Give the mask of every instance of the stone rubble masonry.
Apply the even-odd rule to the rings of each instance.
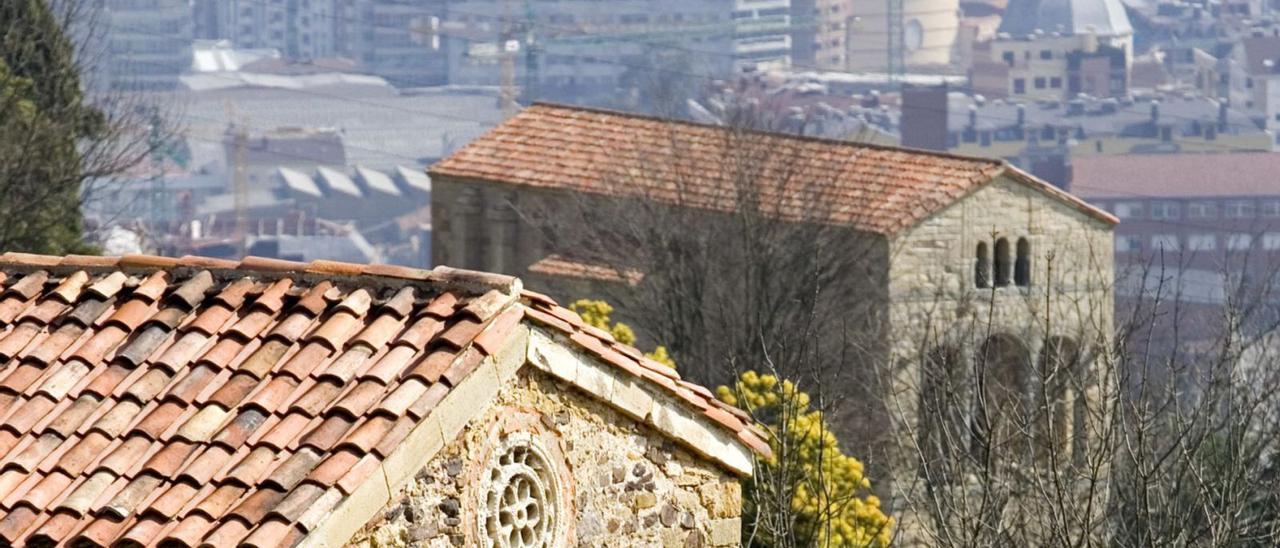
[[[634,419],[641,420],[685,444],[688,448],[744,477],[751,476],[753,457],[749,450],[719,427],[711,424],[700,415],[690,412],[687,405],[667,397],[648,393],[636,386],[636,380],[625,378],[606,366],[553,339],[549,332],[534,328],[530,336],[528,363],[570,383],[622,411]]]
[[[540,417],[535,426],[559,441],[558,449],[571,473],[571,486],[562,486],[561,494],[573,494],[565,506],[572,511],[571,546],[591,547],[610,546],[717,547],[740,546],[742,497],[737,477],[676,443],[652,426],[635,421],[634,417],[543,370],[525,367],[485,406],[473,406],[478,415],[460,437],[449,442],[428,461],[366,527],[353,536],[350,546],[369,547],[405,546],[441,548],[473,544],[478,517],[469,507],[484,494],[477,491],[483,483],[470,479],[483,470],[485,450],[497,442],[488,426],[522,413]]]

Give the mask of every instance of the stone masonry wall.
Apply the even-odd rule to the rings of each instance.
[[[898,354],[910,353],[924,331],[942,325],[954,325],[954,330],[963,331],[965,324],[956,320],[991,317],[994,331],[1026,332],[1036,326],[1050,325],[1049,330],[1066,334],[1083,326],[1094,332],[1106,332],[1111,325],[1114,270],[1112,228],[1071,206],[1019,183],[1002,178],[964,198],[893,240],[890,253],[889,294],[894,307],[890,315]],[[1007,238],[1012,248],[1020,237],[1029,240],[1031,253],[1031,286],[1026,288],[1011,286],[991,290],[975,288],[974,271],[976,245],[986,241],[992,254],[996,238]]]
[[[740,542],[741,491],[737,479],[675,445],[665,437],[528,366],[501,392],[494,403],[465,429],[463,435],[447,445],[419,473],[397,502],[353,538],[351,545],[373,547],[398,546],[448,547],[477,545],[475,502],[483,497],[480,477],[488,461],[484,458],[505,429],[534,429],[555,447],[552,452],[563,458],[567,480],[561,486],[562,499],[572,517],[567,536],[572,546],[644,546],[705,547],[738,546]]]
[[[1095,370],[1109,344],[1113,322],[1113,227],[1041,192],[1009,180],[1000,179],[956,203],[892,241],[889,284],[892,357],[896,364],[892,393],[896,394],[894,422],[910,422],[896,430],[918,433],[917,408],[923,377],[920,369],[925,354],[943,349],[959,352],[961,376],[969,375],[986,340],[1016,341],[1017,367],[1042,368],[1044,354],[1063,347],[1046,345],[1047,340],[1068,340],[1080,351],[1082,370]],[[1030,243],[1030,286],[975,287],[976,249],[984,241],[993,257],[996,239],[1008,239],[1012,256],[1016,256],[1016,242],[1023,237]],[[918,462],[909,440],[888,456],[906,490],[913,480]],[[905,546],[929,544],[912,530],[928,521],[903,512],[899,517],[899,543]],[[1103,393],[1100,382],[1078,395],[1067,388],[1058,409],[1071,409],[1076,397],[1096,404],[1112,396]],[[1087,443],[1091,425],[1074,423],[1069,415],[1060,426],[1066,432],[1083,432],[1079,438]],[[1028,401],[1039,392],[1040,372],[1024,371]],[[971,418],[960,417],[966,428]],[[972,389],[960,380],[961,390]]]

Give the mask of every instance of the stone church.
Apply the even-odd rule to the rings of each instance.
[[[741,172],[748,171],[769,202],[761,209],[783,220],[835,227],[846,231],[828,253],[861,254],[862,272],[843,281],[857,297],[847,304],[847,318],[868,319],[869,340],[882,344],[869,359],[891,365],[890,393],[912,395],[894,404],[908,418],[938,393],[978,384],[981,389],[948,395],[946,406],[910,426],[922,447],[961,443],[977,452],[992,452],[1002,435],[983,406],[1038,405],[1052,415],[1054,444],[1069,452],[1077,449],[1090,425],[1081,407],[1100,390],[1090,365],[1108,348],[1112,326],[1113,238],[1114,217],[1002,161],[676,121],[595,109],[537,103],[432,167],[434,261],[537,278],[555,295],[583,295],[590,286],[644,284],[647,273],[633,265],[575,264],[570,250],[557,248],[558,235],[548,235],[525,219],[575,201],[661,202],[705,212],[708,224],[740,207]],[[771,178],[784,176],[804,183],[796,192],[783,191]],[[984,378],[955,381],[978,370]],[[1053,381],[1067,376],[1083,382]]]
[[[755,454],[770,455],[765,433],[740,410],[718,402],[711,393],[609,336],[512,277],[438,267],[432,270],[318,261],[303,263],[249,257],[239,262],[202,258],[46,256],[6,253],[0,264],[0,546],[434,546],[533,547],[584,546],[738,546],[742,504],[739,479],[751,476]]]

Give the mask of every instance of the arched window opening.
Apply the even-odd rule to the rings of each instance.
[[[1030,253],[1030,244],[1024,237],[1018,240],[1016,251],[1016,257],[1014,267],[1014,280],[1016,285],[1022,287],[1026,287],[1030,285],[1031,276]]]
[[[985,242],[981,242],[977,245],[974,270],[975,286],[978,288],[985,288],[990,287],[991,280],[990,275],[991,266],[990,261],[990,256],[987,244]]]
[[[1064,463],[1072,461],[1073,444],[1069,441],[1077,434],[1072,415],[1081,384],[1080,371],[1080,355],[1078,345],[1071,339],[1064,337],[1049,337],[1041,350],[1039,372],[1041,387],[1037,399],[1035,428],[1038,456],[1043,460]]]
[[[918,436],[921,450],[920,475],[933,481],[949,481],[957,476],[956,466],[964,460],[962,456],[968,444],[965,418],[969,409],[968,391],[964,383],[963,354],[958,347],[940,346],[933,349],[924,356],[921,371],[921,381]]]
[[[1004,238],[999,238],[995,244],[995,255],[994,259],[995,273],[995,286],[1000,287],[1008,286],[1010,284],[1012,265],[1008,240]]]
[[[974,457],[985,463],[993,459],[999,460],[1001,453],[1013,452],[1018,446],[1016,437],[1018,432],[1025,431],[1028,424],[1026,397],[1030,367],[1027,347],[1016,337],[1009,335],[996,335],[989,338],[982,346],[976,358],[975,372],[978,390],[975,396],[974,414],[971,422],[972,436],[971,450]]]

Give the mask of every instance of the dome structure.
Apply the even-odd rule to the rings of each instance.
[[[1099,36],[1130,36],[1134,32],[1121,0],[1010,0],[998,32],[1007,33],[1015,37],[1030,35],[1039,30],[1045,32],[1059,32],[1065,34],[1095,34]]]

